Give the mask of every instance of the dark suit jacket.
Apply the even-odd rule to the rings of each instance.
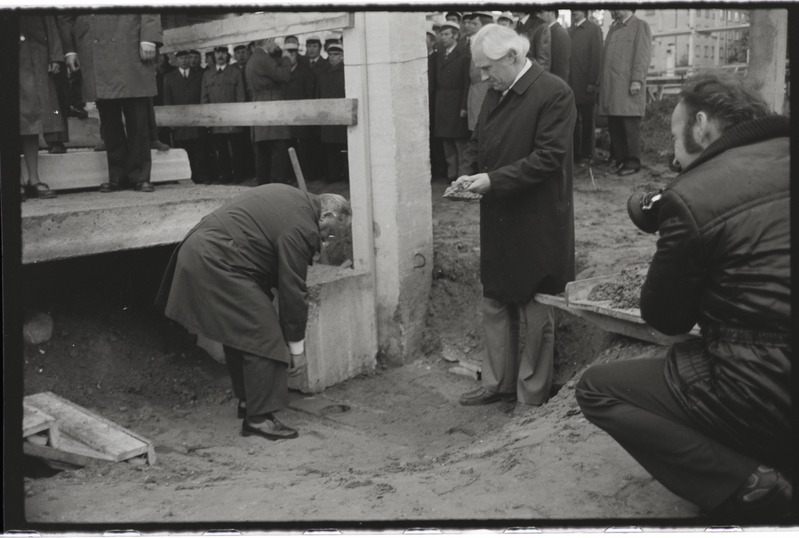
[[[307,64],[298,61],[297,66],[291,71],[289,81],[283,87],[282,92],[284,100],[296,100],[313,99],[315,96],[315,89],[314,76]],[[290,129],[292,138],[305,138],[311,135],[312,126],[292,126]]]
[[[445,138],[468,138],[468,128],[467,117],[460,117],[460,112],[467,109],[468,90],[470,85],[469,71],[471,63],[471,55],[463,48],[458,46],[447,56],[444,50],[437,52],[435,80],[435,115],[433,124],[435,136]]]
[[[517,27],[516,32],[527,37],[531,45],[527,57],[538,62],[546,71],[550,71],[551,61],[551,33],[547,24],[535,15],[530,15],[524,25]]]
[[[164,80],[164,84],[163,105],[189,105],[201,103],[201,92],[203,73],[196,70],[189,70],[189,76],[187,79],[183,77],[179,69],[176,69],[165,75]],[[201,138],[202,128],[196,127],[176,127],[172,128],[172,136],[176,142],[188,140],[193,140]]]
[[[318,80],[317,93],[317,98],[341,98],[345,97],[345,86],[344,63],[342,62],[334,66],[329,65],[325,67]],[[338,126],[324,125],[319,128],[322,143],[343,144],[347,144],[347,133],[346,126]]]
[[[568,29],[571,41],[571,52],[569,78],[569,83],[574,93],[576,105],[596,103],[597,93],[589,94],[587,90],[588,85],[599,86],[602,48],[602,32],[600,27],[589,20],[585,20],[580,26],[573,25]]]
[[[492,189],[482,197],[480,204],[481,278],[484,296],[504,302],[525,303],[537,292],[558,293],[574,278],[574,226],[572,192],[572,140],[576,114],[573,95],[566,82],[544,70],[534,61],[532,66],[508,92],[500,103],[501,93],[493,88],[488,91],[465,156],[476,166],[476,172],[489,174]]]
[[[569,77],[571,49],[570,37],[567,31],[558,21],[550,27],[551,37],[551,63],[550,72],[556,75],[568,83]]]

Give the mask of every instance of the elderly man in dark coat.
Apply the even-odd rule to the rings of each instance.
[[[569,29],[569,34],[571,41],[571,49],[569,79],[569,85],[574,93],[577,110],[577,121],[575,126],[574,145],[575,161],[587,164],[593,159],[595,144],[595,129],[594,112],[598,94],[602,47],[602,32],[599,26],[587,18],[588,12],[580,10],[572,10],[572,24]]]
[[[792,509],[792,473],[796,470],[795,417],[792,405],[792,331],[795,327],[791,314],[791,121],[786,117],[774,115],[762,97],[734,76],[706,74],[687,81],[670,121],[676,160],[683,170],[676,180],[642,204],[638,195],[631,200],[640,205],[630,213],[641,230],[660,235],[640,296],[641,317],[654,328],[668,335],[685,334],[698,323],[702,337],[673,344],[664,357],[613,362],[588,368],[577,385],[576,396],[585,417],[608,433],[665,487],[727,523],[788,521]]]
[[[342,240],[348,236],[351,219],[350,204],[338,194],[313,195],[288,185],[272,184],[253,188],[231,200],[201,220],[178,247],[165,273],[156,303],[165,308],[166,316],[182,324],[190,333],[202,335],[223,345],[235,394],[239,400],[239,414],[242,419],[242,435],[258,435],[271,440],[297,437],[297,431],[281,423],[274,414],[288,405],[288,376],[305,366],[304,338],[308,314],[308,294],[306,279],[308,267],[325,242]],[[273,305],[274,290],[278,295],[278,312]],[[335,264],[344,260],[329,260]]]
[[[99,112],[103,138],[107,153],[109,181],[100,185],[100,192],[108,192],[132,184],[134,189],[146,192],[154,191],[151,181],[150,116],[151,98],[157,94],[156,73],[156,47],[162,43],[161,15],[147,14],[89,14],[76,16],[59,16],[58,23],[70,70],[82,69],[83,96],[86,101],[95,101]]]
[[[641,135],[640,128],[646,105],[646,89],[645,84],[652,53],[652,37],[649,25],[644,21],[637,18],[632,10],[611,10],[614,20],[606,38],[602,60],[598,115],[608,116],[608,127],[617,174],[623,176],[634,174],[640,170]]]
[[[230,55],[227,47],[215,47],[214,54],[215,65],[210,65],[202,75],[201,100],[202,104],[217,103],[245,102],[246,96],[242,74],[238,68],[232,67],[229,63]],[[233,143],[234,137],[244,131],[244,127],[236,126],[211,127],[211,134],[215,151],[216,163],[220,183],[232,183],[234,176],[233,162],[244,158],[233,150],[239,150]]]
[[[176,53],[177,68],[164,76],[163,105],[194,105],[201,104],[201,94],[203,73],[190,68],[189,64],[190,52],[183,50]],[[196,183],[210,183],[212,164],[210,157],[209,141],[204,128],[198,127],[173,127],[172,132],[172,138],[176,146],[186,150],[192,173],[192,180]]]
[[[457,23],[448,21],[441,24],[438,55],[435,62],[436,70],[435,82],[434,135],[442,140],[447,164],[447,177],[450,181],[468,172],[467,162],[464,155],[469,136],[468,121],[468,93],[471,82],[470,75],[471,58],[468,49],[462,48],[458,45],[459,27]]]
[[[548,399],[552,381],[554,352],[554,315],[552,307],[538,303],[532,297],[537,293],[559,293],[574,276],[574,233],[572,191],[572,138],[575,115],[573,95],[567,84],[527,58],[529,42],[509,28],[493,24],[486,26],[475,35],[472,46],[473,60],[491,83],[467,152],[478,173],[457,179],[470,191],[483,194],[480,204],[481,277],[484,298],[483,317],[487,352],[482,365],[482,387],[461,396],[462,405],[480,405],[502,400],[518,400],[517,407],[521,413],[529,406],[541,405]],[[519,327],[521,318],[525,323],[525,345],[519,357]]]
[[[246,66],[246,76],[252,101],[277,101],[284,100],[282,86],[289,82],[291,65],[287,52],[281,50],[273,38],[256,41],[253,53]],[[289,140],[291,136],[290,126],[262,126],[253,128],[253,137],[255,145],[255,167],[257,184],[262,185],[270,182],[291,183],[291,166],[288,153]]]
[[[64,56],[55,20],[52,16],[21,16],[20,21],[19,71],[20,99],[19,103],[20,123],[20,132],[28,176],[28,189],[23,188],[21,194],[24,198],[26,193],[43,198],[52,198],[56,193],[46,184],[39,180],[38,165],[39,135],[50,133],[66,133],[66,116],[60,109],[55,82],[49,74],[59,69]]]

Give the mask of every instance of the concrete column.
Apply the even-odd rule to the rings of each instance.
[[[771,9],[767,10],[751,10],[750,45],[747,79],[752,82],[774,111],[782,114],[785,94],[785,66],[787,42],[787,10],[781,9]]]
[[[379,354],[387,363],[398,364],[415,358],[420,354],[432,278],[433,255],[432,238],[432,218],[428,129],[427,54],[424,36],[425,16],[423,12],[362,12],[355,14],[355,25],[344,33],[347,97],[358,98],[358,125],[348,129],[350,153],[350,180],[354,212],[359,211],[355,200],[362,200],[371,214],[372,252],[364,252],[362,245],[369,243],[353,235],[355,264],[374,271]],[[368,180],[361,185],[360,173]]]

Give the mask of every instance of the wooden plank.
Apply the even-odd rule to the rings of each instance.
[[[161,127],[192,126],[291,126],[314,125],[342,125],[351,126],[357,124],[357,99],[314,99],[312,100],[266,101],[193,105],[155,106],[156,123]]]
[[[52,447],[58,447],[61,441],[61,437],[57,420],[53,417],[23,402],[24,415],[23,422],[23,439],[42,432],[47,435],[47,443]]]
[[[164,44],[160,49],[162,53],[193,49],[201,49],[246,43],[263,38],[314,33],[353,27],[353,14],[343,12],[272,12],[247,14],[235,17],[166,30],[164,32]]]
[[[73,453],[60,449],[47,446],[40,446],[27,442],[23,442],[23,453],[28,455],[46,460],[51,466],[60,469],[78,468],[86,466],[95,461],[91,458],[80,454]]]
[[[121,461],[137,455],[148,453],[150,442],[142,437],[105,418],[91,412],[50,392],[46,392],[25,397],[26,401],[31,405],[58,419],[62,432],[72,437],[91,448],[112,457],[114,461]]]

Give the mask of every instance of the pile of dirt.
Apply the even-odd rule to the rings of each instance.
[[[591,289],[587,297],[589,301],[610,301],[610,306],[615,308],[636,309],[640,307],[640,295],[642,287],[646,277],[647,267],[637,265],[625,268],[615,279],[598,284]]]

